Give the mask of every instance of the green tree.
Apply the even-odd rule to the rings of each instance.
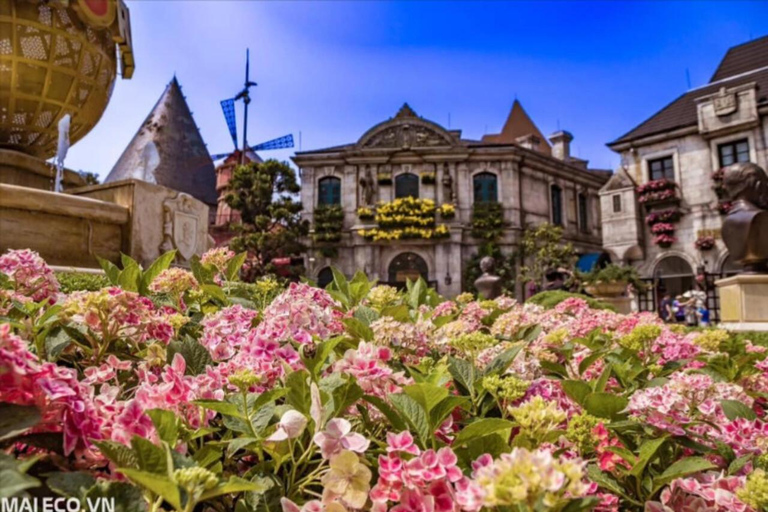
[[[238,227],[241,233],[230,242],[231,249],[237,252],[248,251],[251,257],[246,277],[249,280],[274,272],[276,267],[272,264],[273,259],[299,256],[306,249],[300,239],[308,234],[308,222],[301,219],[302,204],[294,199],[300,188],[295,172],[287,163],[269,160],[262,163],[253,162],[236,168],[229,183],[229,191],[225,199],[229,206],[240,213],[241,223]],[[302,266],[292,266],[288,268],[291,277],[296,277],[304,272]]]
[[[521,239],[520,248],[522,264],[518,274],[518,279],[523,283],[534,282],[538,287],[542,284],[544,277],[550,270],[560,268],[571,269],[576,262],[576,255],[572,243],[563,243],[563,228],[546,223],[526,228]]]

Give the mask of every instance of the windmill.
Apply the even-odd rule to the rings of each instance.
[[[245,81],[244,88],[233,98],[220,101],[223,112],[233,143],[235,152],[238,148],[238,140],[235,110],[235,101],[243,100],[244,108],[243,135],[242,150],[240,157],[240,164],[244,163],[245,154],[247,150],[256,151],[260,151],[290,148],[294,147],[293,135],[289,134],[248,147],[247,139],[248,117],[249,104],[251,100],[249,91],[251,87],[257,86],[257,83],[250,81],[249,74],[249,50],[247,50],[245,77]],[[229,156],[232,153],[223,153],[210,156],[215,161]]]

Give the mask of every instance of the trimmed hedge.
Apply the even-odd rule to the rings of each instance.
[[[60,292],[68,294],[75,291],[96,291],[111,285],[105,274],[99,274],[80,272],[56,272],[56,278],[60,285]]]
[[[552,309],[560,303],[569,298],[579,298],[585,300],[591,308],[615,311],[614,307],[610,305],[593,298],[583,295],[560,290],[548,291],[541,292],[531,297],[527,301],[541,306],[547,309]]]

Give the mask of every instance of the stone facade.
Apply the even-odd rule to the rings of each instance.
[[[702,271],[712,274],[728,274],[735,271],[735,264],[729,260],[727,250],[719,236],[727,199],[717,195],[713,174],[731,161],[727,156],[736,150],[741,161],[747,159],[766,169],[768,162],[768,102],[764,93],[768,83],[768,50],[768,39],[764,38],[751,50],[752,43],[736,48],[741,54],[741,61],[749,61],[749,55],[754,54],[753,71],[739,69],[736,75],[719,79],[688,92],[624,136],[608,145],[622,156],[622,167],[600,193],[604,247],[615,261],[622,261],[637,266],[643,276],[664,282],[666,276],[671,276],[665,290],[675,294],[692,286],[694,275]],[[639,204],[637,187],[645,185],[659,175],[652,172],[652,165],[661,170],[667,158],[667,178],[674,181],[677,199],[660,205]],[[654,243],[654,234],[646,221],[647,214],[678,207],[681,217],[674,223],[676,240],[667,248]],[[710,235],[716,240],[713,249],[698,250],[696,240]],[[721,69],[729,69],[733,48],[721,65]]]
[[[336,257],[323,257],[309,239],[310,251],[306,258],[309,276],[322,281],[333,265],[349,276],[362,269],[370,278],[385,282],[400,282],[407,273],[398,273],[398,264],[408,259],[426,267],[426,277],[444,296],[454,296],[462,292],[462,278],[466,265],[483,242],[471,236],[471,221],[474,203],[475,179],[480,173],[495,182],[497,200],[502,206],[505,227],[498,243],[504,255],[515,250],[524,227],[552,221],[551,187],[556,186],[562,190],[561,210],[566,240],[571,241],[580,253],[600,251],[601,231],[598,191],[609,177],[603,172],[588,170],[578,161],[569,161],[568,138],[561,138],[565,146],[557,149],[564,159],[557,159],[543,152],[524,148],[519,143],[462,140],[460,130],[449,130],[418,116],[405,104],[396,116],[371,128],[355,143],[324,149],[297,153],[293,159],[300,168],[304,217],[314,225],[314,211],[320,203],[320,181],[329,178],[338,178],[340,206],[343,210],[343,227]],[[418,197],[435,200],[436,205],[453,204],[457,212],[454,219],[438,221],[448,226],[450,236],[440,239],[420,239],[372,242],[359,235],[359,230],[376,226],[372,220],[361,220],[357,214],[357,208],[395,200],[398,176],[412,174],[418,177]],[[578,210],[579,194],[583,195],[587,225],[580,226]],[[434,174],[433,183],[424,183],[423,174]],[[376,176],[390,176],[392,184],[382,183]],[[374,181],[372,189],[366,188],[369,181]]]

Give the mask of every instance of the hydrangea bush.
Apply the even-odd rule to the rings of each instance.
[[[294,282],[277,294],[273,282],[252,288],[234,285],[243,257],[221,249],[193,260],[190,270],[172,267],[172,252],[145,269],[126,257],[121,267],[103,262],[110,285],[100,290],[62,293],[54,274],[33,251],[12,251],[0,257],[0,497],[61,496],[78,499],[112,497],[121,511],[445,512],[514,511],[768,511],[768,348],[717,329],[691,332],[664,324],[652,313],[621,315],[571,296],[549,309],[507,298],[479,301],[465,295],[447,301],[419,280],[402,291],[370,282],[360,273],[350,281],[337,272],[327,290]],[[269,288],[269,295],[254,295],[260,288]]]

